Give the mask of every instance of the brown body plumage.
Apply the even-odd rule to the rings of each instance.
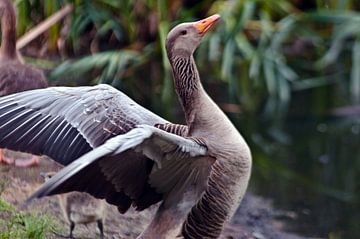
[[[12,120],[0,126],[0,146],[23,150],[31,148],[33,153],[44,153],[66,166],[28,199],[73,191],[87,192],[98,198],[105,198],[107,202],[116,205],[121,213],[125,213],[131,206],[141,210],[161,201],[159,208],[152,221],[139,238],[163,239],[180,237],[189,238],[218,238],[225,223],[230,219],[245,193],[251,172],[251,154],[246,142],[227,117],[206,93],[202,86],[193,55],[203,36],[218,19],[218,14],[200,21],[180,24],[170,31],[166,43],[166,48],[173,72],[176,90],[185,113],[186,125],[173,124],[142,107],[121,92],[107,85],[100,85],[92,87],[58,87],[18,94],[0,99],[0,121]],[[21,143],[15,143],[10,139],[17,139]]]
[[[43,74],[42,71],[35,68],[31,66],[25,65],[16,60],[11,60],[7,61],[5,60],[0,63],[0,96],[4,96],[10,94],[34,89],[43,88],[47,87],[47,83]]]
[[[14,7],[10,0],[0,0],[0,13],[2,38],[0,50],[0,96],[3,96],[19,92],[35,89],[47,87],[47,81],[42,71],[33,67],[24,64],[20,55],[16,48],[16,16]],[[15,161],[15,165],[28,166],[37,163],[38,159],[34,157],[28,160]],[[2,149],[0,149],[0,162],[12,163],[14,161],[5,158]]]

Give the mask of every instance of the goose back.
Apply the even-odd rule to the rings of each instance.
[[[42,71],[31,66],[25,65],[17,61],[4,61],[0,63],[0,96],[2,96],[24,91],[41,88],[46,88],[48,85],[44,75]]]

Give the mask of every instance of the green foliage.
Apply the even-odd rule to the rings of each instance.
[[[75,5],[74,10],[63,25],[57,24],[48,31],[48,48],[53,50],[59,38],[65,39],[68,55],[75,54],[76,60],[70,59],[52,72],[50,77],[58,82],[71,72],[77,72],[76,76],[70,79],[76,81],[71,84],[84,83],[83,78],[88,78],[87,82],[96,83],[105,82],[118,85],[125,72],[136,66],[157,61],[162,63],[163,68],[158,70],[160,79],[161,97],[163,104],[163,111],[168,111],[173,106],[172,81],[164,45],[165,38],[175,19],[179,22],[193,20],[217,12],[222,15],[222,20],[218,27],[207,36],[197,53],[197,61],[203,78],[228,87],[228,101],[241,104],[246,112],[256,112],[264,108],[268,116],[284,115],[287,111],[289,104],[294,92],[319,88],[329,85],[342,85],[330,91],[340,91],[338,95],[344,96],[343,103],[348,104],[360,102],[360,74],[358,69],[360,36],[359,24],[360,14],[355,11],[349,11],[356,5],[354,1],[316,1],[314,10],[299,9],[289,1],[284,0],[208,1],[201,1],[189,7],[181,1],[118,1],[106,0],[86,1],[82,0],[70,1],[35,1],[23,0],[17,2],[19,17],[19,34],[25,31],[69,2]],[[339,68],[333,66],[339,64],[339,57],[343,63]],[[137,56],[127,55],[128,51],[135,52]],[[140,64],[130,64],[131,59]],[[135,84],[132,79],[126,84]],[[206,68],[210,64],[215,67]]]
[[[48,238],[48,236],[57,226],[54,219],[49,216],[36,213],[27,213],[17,212],[15,208],[11,205],[0,198],[0,239],[22,239],[26,238],[31,239],[35,239]]]
[[[70,60],[64,62],[51,72],[50,79],[56,79],[61,78],[65,79],[69,77],[79,77],[97,70],[100,72],[100,75],[93,80],[86,83],[90,84],[103,83],[112,84],[116,81],[120,81],[126,71],[144,62],[146,56],[144,53],[143,55],[136,51],[128,50],[121,50],[119,51],[113,51],[97,53],[90,56],[84,57],[79,60],[74,61]]]

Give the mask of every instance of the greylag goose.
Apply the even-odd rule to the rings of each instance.
[[[204,35],[219,19],[220,15],[214,15],[200,21],[180,24],[171,30],[167,37],[166,48],[172,68],[176,90],[185,113],[186,125],[173,124],[142,107],[121,92],[107,85],[101,85],[90,87],[56,87],[20,93],[0,99],[0,146],[40,154],[45,154],[66,166],[48,181],[26,201],[28,202],[35,198],[74,191],[86,192],[98,198],[105,198],[108,203],[116,205],[120,213],[125,213],[131,206],[140,211],[161,201],[160,205],[152,221],[138,238],[175,238],[179,236],[186,238],[218,238],[224,225],[232,216],[244,195],[249,181],[252,161],[250,151],[244,139],[226,116],[207,94],[202,86],[193,56]]]
[[[100,239],[104,238],[103,222],[104,222],[106,207],[104,200],[97,199],[86,193],[80,192],[73,192],[65,194],[58,194],[59,203],[61,210],[66,221],[70,227],[70,232],[68,238],[73,238],[73,231],[75,228],[76,224],[87,224],[91,223],[96,222],[100,235]],[[41,176],[44,178],[45,182],[55,175],[56,172],[48,172],[46,173],[41,173]]]
[[[0,12],[1,24],[2,38],[0,50],[0,96],[3,96],[28,90],[47,87],[47,82],[42,72],[36,68],[23,64],[20,55],[16,49],[16,16],[14,7],[10,0],[0,0]],[[15,160],[15,165],[22,166],[28,166],[37,164],[38,158],[34,156],[30,159],[26,160]],[[8,163],[13,163],[13,160],[5,158],[2,148],[0,150],[0,162]]]

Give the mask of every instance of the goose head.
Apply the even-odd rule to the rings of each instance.
[[[168,34],[166,41],[166,45],[167,53],[170,60],[174,56],[179,56],[188,57],[192,55],[200,43],[202,39],[206,32],[208,32],[211,27],[220,19],[220,15],[216,14],[209,17],[199,21],[193,22],[183,23],[178,25],[171,30]]]

